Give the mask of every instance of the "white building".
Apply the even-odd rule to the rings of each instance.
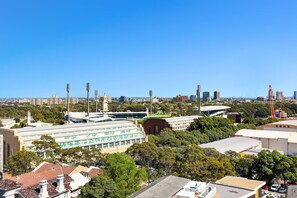
[[[80,146],[87,149],[97,148],[102,149],[102,153],[123,152],[132,145],[137,142],[140,143],[146,141],[146,137],[142,127],[139,126],[133,122],[129,121],[109,121],[111,122],[88,123],[80,124],[64,125],[45,127],[26,128],[18,129],[6,129],[0,128],[0,153],[1,151],[0,162],[6,163],[8,157],[15,152],[25,149],[25,150],[30,150],[33,148],[32,141],[39,140],[42,135],[51,135],[61,147],[65,149]]]
[[[282,131],[272,130],[259,130],[245,129],[241,129],[234,135],[236,136],[247,137],[262,141],[262,147],[274,150],[276,150],[284,152],[284,154],[289,155],[296,155],[297,153],[297,132]]]

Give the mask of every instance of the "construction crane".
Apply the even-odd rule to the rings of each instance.
[[[269,99],[270,103],[271,115],[272,118],[275,118],[275,111],[273,103],[274,97],[273,90],[271,85],[269,85]]]

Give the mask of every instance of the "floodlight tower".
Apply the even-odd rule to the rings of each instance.
[[[70,119],[70,113],[69,115],[70,109],[70,99],[69,95],[70,91],[70,86],[69,82],[66,86],[67,96],[67,108],[68,120],[69,123]]]
[[[87,97],[87,114],[89,117],[89,93],[90,89],[90,85],[89,81],[86,85]]]
[[[196,92],[197,96],[197,100],[198,114],[199,116],[201,114],[200,107],[200,102],[201,104],[200,99],[201,86],[199,85],[198,84]]]
[[[152,90],[149,90],[150,104],[150,114],[152,115],[153,114],[152,111],[152,94],[153,96]]]
[[[98,98],[98,90],[95,90],[95,109],[96,107],[95,112],[97,112],[98,106],[97,100]]]

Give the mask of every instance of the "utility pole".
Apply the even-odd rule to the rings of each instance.
[[[95,90],[95,109],[96,107],[95,112],[97,112],[98,106],[96,105],[98,105],[97,101],[98,97],[98,90]]]
[[[200,107],[200,102],[201,104],[200,99],[201,86],[199,85],[198,84],[196,93],[197,95],[197,100],[198,114],[199,116],[201,114]]]
[[[90,89],[90,85],[89,81],[86,85],[87,97],[87,114],[89,117],[89,93]]]
[[[154,114],[152,112],[152,90],[149,90],[150,102],[150,115]]]

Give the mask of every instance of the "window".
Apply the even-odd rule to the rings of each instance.
[[[101,149],[102,148],[102,144],[98,144],[97,147],[97,148]]]
[[[121,145],[125,145],[125,141],[121,141]]]
[[[115,142],[115,146],[118,147],[119,146],[119,142]]]
[[[103,146],[103,148],[108,148],[108,143],[104,143]]]
[[[114,147],[114,143],[112,141],[110,144],[109,142],[109,147]]]
[[[128,140],[127,139],[126,144],[130,144],[130,140]]]

